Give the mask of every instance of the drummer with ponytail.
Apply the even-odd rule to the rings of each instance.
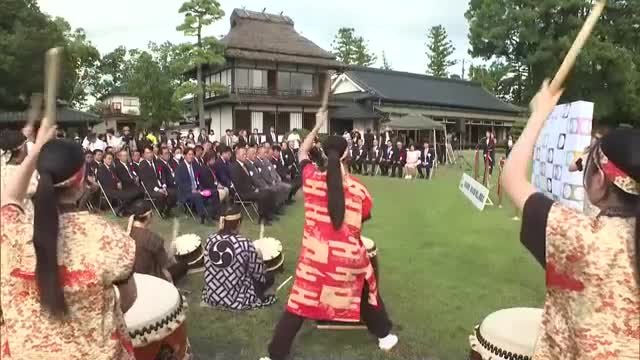
[[[327,73],[325,77],[323,105],[316,115],[316,125],[301,144],[298,155],[305,203],[305,220],[301,251],[286,309],[277,326],[269,350],[269,356],[262,359],[283,360],[288,356],[294,339],[305,319],[346,322],[364,321],[369,331],[378,339],[378,347],[387,352],[397,344],[399,338],[391,333],[392,326],[379,293],[374,269],[361,240],[362,224],[371,217],[372,201],[371,195],[364,184],[347,172],[344,162],[349,149],[347,141],[341,136],[329,136],[321,143],[326,159],[315,158],[318,164],[311,161],[310,156],[317,135],[327,122],[328,112],[327,102],[330,85],[330,77]]]
[[[546,272],[547,289],[541,329],[536,345],[534,359],[599,359],[603,358],[640,359],[640,318],[638,314],[640,302],[640,130],[627,128],[610,131],[592,144],[583,164],[584,188],[562,188],[563,192],[575,198],[586,197],[599,211],[594,217],[544,197],[529,181],[529,166],[536,141],[546,120],[554,109],[562,92],[553,92],[546,81],[532,102],[532,114],[520,138],[513,148],[502,175],[502,184],[516,206],[524,211],[520,240]]]
[[[132,359],[130,340],[126,332],[123,314],[133,305],[137,292],[132,270],[135,256],[135,243],[122,228],[99,217],[79,210],[76,204],[83,193],[84,185],[85,162],[81,146],[70,141],[54,139],[56,128],[43,119],[35,144],[3,188],[0,218],[2,223],[1,260],[2,299],[2,357],[9,355],[20,358]],[[36,169],[40,175],[34,198],[34,224],[25,216],[22,205],[30,179]]]

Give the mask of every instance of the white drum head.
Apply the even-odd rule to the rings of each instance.
[[[493,345],[496,348],[514,354],[531,357],[533,354],[538,337],[542,319],[542,309],[532,308],[511,308],[497,311],[486,317],[482,322],[479,328],[479,334],[485,344],[483,346],[488,352],[487,344]],[[493,359],[501,359],[502,357],[494,355]]]
[[[180,305],[181,299],[177,289],[174,285],[166,281],[156,277],[144,274],[135,273],[134,276],[137,288],[137,298],[133,305],[124,315],[125,321],[130,332],[151,325],[158,323],[170,314],[176,311]]]

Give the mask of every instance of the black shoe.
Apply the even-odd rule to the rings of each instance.
[[[205,224],[206,217],[205,216],[201,216],[200,220],[200,224],[203,225]]]

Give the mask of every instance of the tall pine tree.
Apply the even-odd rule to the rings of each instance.
[[[383,51],[382,54],[382,64],[381,69],[386,70],[393,70],[391,65],[386,57],[385,51]]]
[[[456,64],[457,60],[451,60],[450,57],[454,52],[455,48],[449,39],[445,29],[442,25],[438,25],[431,28],[428,34],[427,49],[426,54],[429,61],[427,67],[427,74],[439,77],[447,77],[448,73],[448,68]]]
[[[377,61],[377,56],[370,51],[367,43],[364,38],[355,34],[355,29],[343,27],[338,30],[333,42],[332,47],[338,61],[348,65],[370,66]]]

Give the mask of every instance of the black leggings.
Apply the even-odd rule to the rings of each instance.
[[[300,329],[305,319],[305,318],[291,313],[285,310],[285,311],[275,329],[273,338],[268,349],[269,355],[272,360],[285,360],[289,353],[294,339],[297,333]],[[368,286],[365,281],[361,302],[361,320],[367,327],[370,332],[378,338],[383,338],[390,334],[392,328],[392,324],[385,309],[383,302],[379,294],[377,298],[379,306],[377,309],[368,303]]]

